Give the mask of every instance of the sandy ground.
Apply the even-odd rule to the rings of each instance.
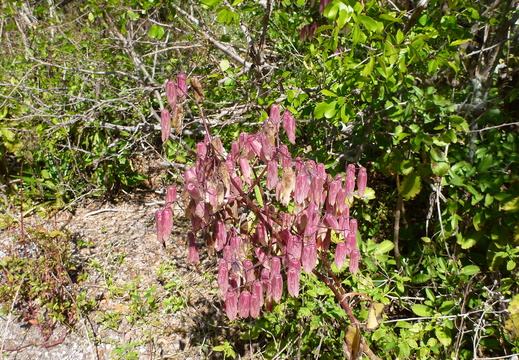
[[[76,246],[74,256],[84,267],[88,274],[88,279],[79,285],[95,303],[94,309],[80,315],[72,330],[58,325],[51,338],[44,344],[37,328],[22,322],[11,312],[0,313],[0,359],[66,359],[70,360],[97,359],[195,359],[218,358],[220,353],[211,352],[212,347],[219,344],[229,333],[219,300],[215,294],[216,285],[214,279],[215,261],[201,255],[202,260],[198,268],[187,263],[187,249],[185,245],[185,224],[177,223],[165,250],[156,240],[154,220],[154,212],[161,207],[161,197],[151,192],[116,204],[91,202],[71,211],[62,211],[48,219],[34,215],[24,218],[26,228],[40,226],[50,229],[67,228],[75,242],[90,245]],[[13,225],[0,231],[0,256],[6,256],[21,233],[18,220]],[[134,299],[135,294],[142,296],[151,293],[157,305],[154,309],[139,309],[139,302]],[[49,347],[43,345],[59,341],[65,333],[64,341]],[[143,313],[135,320],[135,312]],[[117,319],[109,322],[110,317]]]

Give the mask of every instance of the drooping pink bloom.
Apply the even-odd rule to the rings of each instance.
[[[346,206],[346,202],[347,192],[345,188],[340,188],[337,194],[335,208],[336,206],[336,211],[337,215],[341,215],[344,211]]]
[[[358,195],[362,197],[364,194],[366,189],[367,183],[367,173],[366,168],[362,167],[359,170],[357,177],[357,183]]]
[[[266,134],[262,133],[259,133],[257,137],[261,145],[261,150],[259,154],[257,154],[264,163],[268,163],[270,160],[274,159],[275,152],[275,148],[271,143]]]
[[[187,95],[187,75],[184,73],[179,73],[177,76],[177,83],[178,97],[181,101],[185,100],[185,99]]]
[[[165,143],[169,138],[171,131],[171,115],[169,111],[170,110],[164,109],[161,112],[161,134],[162,142]]]
[[[164,246],[165,246],[164,235],[164,231],[163,214],[162,210],[157,210],[155,213],[156,228],[157,240]]]
[[[323,219],[323,225],[324,225],[329,228],[334,230],[335,231],[339,231],[340,228],[339,225],[337,218],[330,213],[326,213]]]
[[[237,296],[236,291],[229,289],[229,291],[227,292],[225,304],[226,310],[226,314],[230,320],[232,320],[236,319],[237,314],[238,310],[238,300]]]
[[[251,317],[253,318],[257,318],[259,316],[261,307],[261,302],[260,295],[256,293],[253,293],[250,298],[250,308],[249,312]]]
[[[188,258],[189,262],[196,264],[200,263],[199,262],[199,252],[198,248],[196,244],[195,234],[193,232],[189,232],[188,234],[189,244]]]
[[[296,177],[296,183],[294,191],[294,198],[295,202],[301,204],[306,200],[309,190],[309,186],[307,176],[305,172],[300,172]]]
[[[245,182],[250,186],[251,184],[251,168],[247,158],[240,158],[239,161],[240,168]]]
[[[358,227],[358,223],[356,219],[352,218],[351,218],[349,222],[350,231],[355,234],[356,234]]]
[[[354,274],[355,275],[357,274],[358,270],[360,255],[360,251],[357,249],[356,249],[352,251],[350,255],[350,261],[349,268],[350,272]]]
[[[291,296],[296,297],[297,297],[299,293],[300,281],[300,273],[294,268],[289,268],[287,272],[287,286],[288,292]]]
[[[197,171],[196,166],[193,166],[184,172],[185,182],[187,183],[191,181],[192,180],[197,180]]]
[[[271,190],[276,188],[276,184],[277,185],[279,180],[278,175],[278,164],[276,159],[275,159],[268,161],[267,168],[267,176],[266,185],[267,189]]]
[[[301,257],[302,247],[302,240],[299,236],[295,235],[291,235],[288,240],[287,247],[286,246],[287,252],[287,259],[290,260],[295,259],[299,261]]]
[[[266,261],[267,257],[266,253],[259,247],[255,247],[254,250],[256,257],[259,261],[260,264],[262,264]]]
[[[219,260],[218,273],[217,278],[219,289],[220,294],[222,297],[226,294],[228,293],[229,285],[229,264],[225,259],[221,258]]]
[[[334,206],[336,202],[337,195],[341,187],[341,182],[337,180],[332,180],[328,185],[328,203],[330,206]]]
[[[242,261],[242,265],[244,269],[245,275],[245,279],[247,283],[251,283],[255,281],[256,280],[254,272],[254,267],[252,261],[247,259]]]
[[[274,274],[274,275],[271,280],[272,290],[272,299],[277,302],[281,299],[283,291],[283,279],[282,275],[278,273],[279,274]]]
[[[291,155],[288,150],[288,148],[285,144],[281,144],[279,147],[278,154],[280,160],[281,166],[284,169],[288,168],[292,166],[292,159]]]
[[[163,240],[164,240],[163,244],[165,247],[165,242],[169,237],[172,231],[173,225],[173,213],[171,209],[172,208],[167,207],[162,210],[163,233]]]
[[[266,246],[267,246],[268,240],[268,235],[267,230],[265,226],[262,222],[258,222],[256,227],[257,229],[256,233],[257,239],[261,245]]]
[[[279,274],[281,269],[281,261],[278,256],[273,256],[270,260],[270,271],[271,277],[276,274]]]
[[[218,251],[222,250],[225,245],[226,245],[227,239],[227,233],[225,225],[223,221],[219,220],[218,219],[215,223],[215,229],[214,227],[215,235],[215,250]]]
[[[167,206],[172,206],[172,205],[177,199],[177,190],[175,186],[171,185],[169,187],[168,185],[166,189],[165,204]]]
[[[238,302],[238,313],[240,317],[245,318],[249,317],[250,311],[250,306],[251,294],[248,290],[244,290],[240,295]]]
[[[343,242],[339,242],[336,247],[335,257],[334,262],[336,266],[339,270],[341,270],[345,262],[347,254],[346,244]]]
[[[197,145],[197,152],[196,156],[197,160],[203,160],[206,158],[207,154],[207,146],[205,142],[199,142]]]
[[[354,164],[349,164],[347,168],[345,184],[346,194],[349,206],[353,203],[353,193],[355,186],[355,168]]]
[[[230,245],[226,245],[223,249],[223,258],[227,261],[231,263],[235,261],[235,256],[234,251]]]
[[[254,295],[258,295],[259,300],[260,304],[259,307],[263,306],[264,301],[263,290],[263,286],[262,281],[256,280],[253,283],[252,290],[252,294]],[[268,275],[267,277],[266,276],[268,282]]]
[[[317,248],[315,240],[309,240],[303,247],[301,260],[302,266],[306,273],[310,274],[312,272],[316,265],[317,261]]]
[[[295,144],[295,126],[296,126],[294,117],[293,116],[289,110],[288,109],[284,111],[283,118],[283,127],[287,134],[289,142],[292,144]]]
[[[346,244],[346,253],[351,256],[352,251],[357,248],[357,241],[355,232],[349,231],[346,236],[345,242]]]
[[[177,93],[176,84],[172,80],[168,80],[166,83],[166,91],[167,101],[169,105],[173,111],[176,111],[177,101]]]
[[[186,185],[186,189],[192,199],[196,200],[200,199],[201,196],[200,191],[198,185],[198,184],[195,179],[194,181],[189,181]]]
[[[279,105],[275,104],[273,104],[270,109],[270,113],[269,118],[272,122],[276,128],[277,131],[279,128],[279,124],[281,120],[280,112],[280,108]]]

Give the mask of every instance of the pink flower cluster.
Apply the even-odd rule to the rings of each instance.
[[[178,115],[182,112],[180,104],[177,103],[186,99],[187,93],[187,76],[183,73],[179,73],[177,76],[177,81],[169,80],[166,83],[166,92],[167,102],[171,109],[171,113],[166,107],[161,112],[161,132],[162,142],[165,143],[169,138],[171,131],[171,120],[177,121]]]
[[[357,274],[360,253],[357,247],[357,221],[349,216],[355,194],[362,197],[366,188],[367,177],[365,168],[359,168],[357,176],[355,166],[350,164],[345,175],[332,176],[326,173],[324,164],[298,158],[292,158],[286,145],[280,143],[278,132],[281,124],[290,142],[295,143],[295,119],[287,109],[281,117],[279,106],[273,105],[261,131],[254,134],[243,133],[232,144],[229,153],[224,149],[221,140],[206,133],[205,140],[197,145],[197,155],[195,165],[185,172],[185,189],[188,199],[186,206],[186,217],[191,220],[192,230],[189,234],[189,260],[196,263],[199,258],[195,237],[199,233],[204,236],[209,253],[218,253],[218,283],[220,296],[225,302],[226,313],[230,319],[259,316],[262,308],[271,309],[274,302],[279,302],[286,290],[290,296],[298,297],[300,289],[300,272],[312,273],[317,265],[320,256],[332,250],[335,254],[335,264],[340,270],[349,256],[349,269],[353,274]]]

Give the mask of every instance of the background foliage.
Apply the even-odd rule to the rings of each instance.
[[[296,154],[326,163],[331,172],[342,171],[347,163],[357,163],[369,168],[369,184],[378,196],[369,206],[357,207],[356,217],[360,220],[362,260],[360,276],[343,278],[344,284],[387,304],[382,327],[367,335],[371,347],[383,358],[470,358],[508,355],[518,352],[515,321],[506,321],[509,302],[517,292],[517,258],[519,235],[518,27],[519,12],[516,0],[476,1],[422,1],[414,5],[406,1],[251,1],[202,0],[198,1],[138,0],[37,2],[12,0],[2,2],[0,20],[1,53],[0,62],[0,175],[4,207],[21,202],[26,211],[35,205],[70,206],[85,196],[111,196],[145,187],[157,189],[173,179],[194,160],[192,147],[203,135],[198,107],[186,110],[182,132],[162,146],[159,135],[164,82],[179,71],[201,79],[206,98],[202,101],[213,130],[228,146],[242,130],[250,130],[264,119],[272,102],[292,110],[298,120]],[[344,335],[343,318],[320,285],[307,278],[307,290],[300,303],[291,302],[247,326],[249,336],[260,340],[266,354],[289,357],[298,354],[342,356],[340,344]],[[308,335],[317,330],[321,338]]]

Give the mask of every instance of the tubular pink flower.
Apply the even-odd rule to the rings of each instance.
[[[299,271],[298,271],[294,268],[289,268],[287,272],[287,285],[288,293],[293,297],[297,297],[299,293],[300,280],[300,276]]]
[[[240,158],[239,161],[240,168],[245,182],[250,186],[251,184],[251,168],[247,158]]]
[[[346,244],[346,251],[347,255],[351,256],[352,251],[355,249],[356,249],[357,245],[356,235],[354,232],[350,231],[349,231],[346,236],[345,242]]]
[[[165,200],[165,205],[167,206],[171,206],[177,199],[177,190],[175,186],[171,185],[169,186],[167,186]]]
[[[344,211],[346,206],[346,202],[347,192],[345,188],[340,188],[337,194],[336,201],[335,207],[336,205],[336,211],[337,215],[341,215]]]
[[[205,142],[199,142],[197,145],[197,155],[196,153],[197,160],[203,160],[206,158],[207,154],[207,146]]]
[[[257,154],[261,159],[264,163],[268,163],[270,160],[274,159],[275,149],[275,148],[270,142],[267,136],[263,133],[259,133],[258,135],[258,139],[261,144],[261,150],[259,154]]]
[[[281,261],[279,257],[275,256],[270,259],[270,273],[271,279],[275,274],[279,274],[281,269]]]
[[[245,260],[241,262],[244,269],[245,275],[245,279],[247,283],[251,283],[255,281],[256,280],[254,272],[254,268],[253,264],[251,260]]]
[[[358,270],[360,256],[360,252],[358,249],[354,249],[350,255],[350,261],[349,268],[350,272],[354,274],[355,275],[357,274]]]
[[[336,203],[336,201],[337,195],[341,187],[341,182],[337,180],[332,180],[328,185],[328,204],[333,207]]]
[[[258,295],[260,304],[259,307],[263,306],[264,301],[263,290],[263,286],[262,281],[257,280],[253,282],[252,290],[252,294],[254,295]]]
[[[350,231],[356,234],[358,227],[358,223],[356,219],[352,218],[351,218],[349,222]]]
[[[287,134],[289,142],[292,144],[295,144],[295,127],[296,125],[295,120],[293,116],[289,110],[285,110],[283,116],[283,127]]]
[[[323,224],[329,228],[334,230],[335,231],[339,231],[340,228],[339,225],[337,218],[330,213],[326,213],[326,214],[323,219]]]
[[[335,257],[334,262],[336,266],[339,270],[341,270],[345,262],[347,254],[346,244],[343,242],[339,242],[336,247]]]
[[[234,251],[230,245],[226,245],[223,249],[223,259],[231,263],[235,261],[235,256]]]
[[[163,236],[164,244],[166,243],[165,242],[169,237],[172,231],[173,225],[173,214],[171,208],[167,207],[169,208],[164,208],[162,211],[163,231]]]
[[[215,243],[215,250],[218,251],[222,250],[225,245],[226,245],[227,239],[227,233],[225,225],[223,221],[219,220],[218,219],[215,223],[215,228],[214,228],[216,240]]]
[[[187,94],[187,75],[184,73],[179,73],[177,76],[177,82],[178,98],[183,101],[186,98]]]
[[[188,260],[192,263],[197,264],[199,263],[199,252],[198,248],[196,244],[195,234],[193,232],[189,232],[188,234],[189,244]]]
[[[298,260],[301,258],[302,246],[302,240],[299,236],[295,235],[291,235],[288,240],[287,247],[287,259],[290,260],[294,259]]]
[[[366,168],[362,167],[359,170],[357,177],[357,183],[358,195],[362,197],[364,194],[366,189],[367,183],[367,173]]]
[[[272,299],[277,302],[281,299],[283,291],[283,279],[282,275],[278,273],[279,274],[274,274],[274,275],[271,280],[272,292]]]
[[[278,184],[279,179],[278,178],[278,169],[277,160],[273,159],[275,160],[270,160],[267,165],[267,176],[266,185],[267,189],[271,190],[275,189],[277,184]]]
[[[169,138],[171,131],[171,115],[169,111],[170,110],[164,109],[161,112],[161,134],[162,142],[165,143]]]
[[[260,248],[259,247],[255,247],[254,250],[256,257],[259,261],[260,264],[262,264],[266,261],[267,257],[267,256],[264,251]]]
[[[192,181],[189,181],[186,185],[186,189],[192,199],[196,200],[200,199],[201,195],[196,180]]]
[[[304,246],[303,248],[301,260],[303,269],[304,269],[306,273],[310,274],[312,272],[316,265],[317,261],[317,251],[316,242],[313,240],[309,240]]]
[[[218,273],[217,278],[220,294],[222,297],[226,294],[228,293],[229,285],[229,273],[228,262],[224,259],[220,258],[219,260]]]
[[[254,292],[251,296],[250,301],[250,309],[249,313],[252,318],[256,318],[259,316],[261,307],[261,302],[260,295],[255,293]]]
[[[276,127],[276,130],[279,129],[279,124],[281,120],[280,112],[280,108],[279,105],[275,104],[273,104],[270,109],[270,113],[269,118]]]
[[[300,172],[296,177],[296,183],[294,191],[294,199],[296,203],[302,204],[306,199],[308,195],[309,190],[309,186],[307,176],[305,172]]]
[[[261,245],[266,246],[267,246],[268,241],[268,237],[267,230],[265,226],[262,222],[258,222],[256,228],[257,239]]]
[[[177,102],[177,92],[176,85],[172,80],[168,80],[166,83],[166,91],[167,101],[172,110],[174,111],[176,110]]]
[[[292,158],[288,150],[288,148],[285,144],[281,144],[279,147],[278,154],[280,160],[281,166],[284,169],[293,167],[292,166]]]
[[[349,164],[347,168],[345,184],[346,194],[349,205],[353,204],[353,193],[355,186],[355,167],[353,164]]]
[[[157,210],[155,213],[156,226],[157,240],[164,246],[165,243],[164,238],[164,231],[163,214],[162,210]]]
[[[251,294],[248,290],[244,290],[240,295],[238,302],[238,313],[240,317],[245,318],[249,317],[250,311]]]
[[[191,181],[192,179],[195,180],[196,180],[197,176],[197,171],[195,166],[193,166],[184,172],[185,182],[187,183]]]
[[[238,310],[238,302],[237,295],[235,291],[230,290],[227,292],[225,304],[226,308],[226,314],[230,320],[232,320],[236,319],[237,314]]]

